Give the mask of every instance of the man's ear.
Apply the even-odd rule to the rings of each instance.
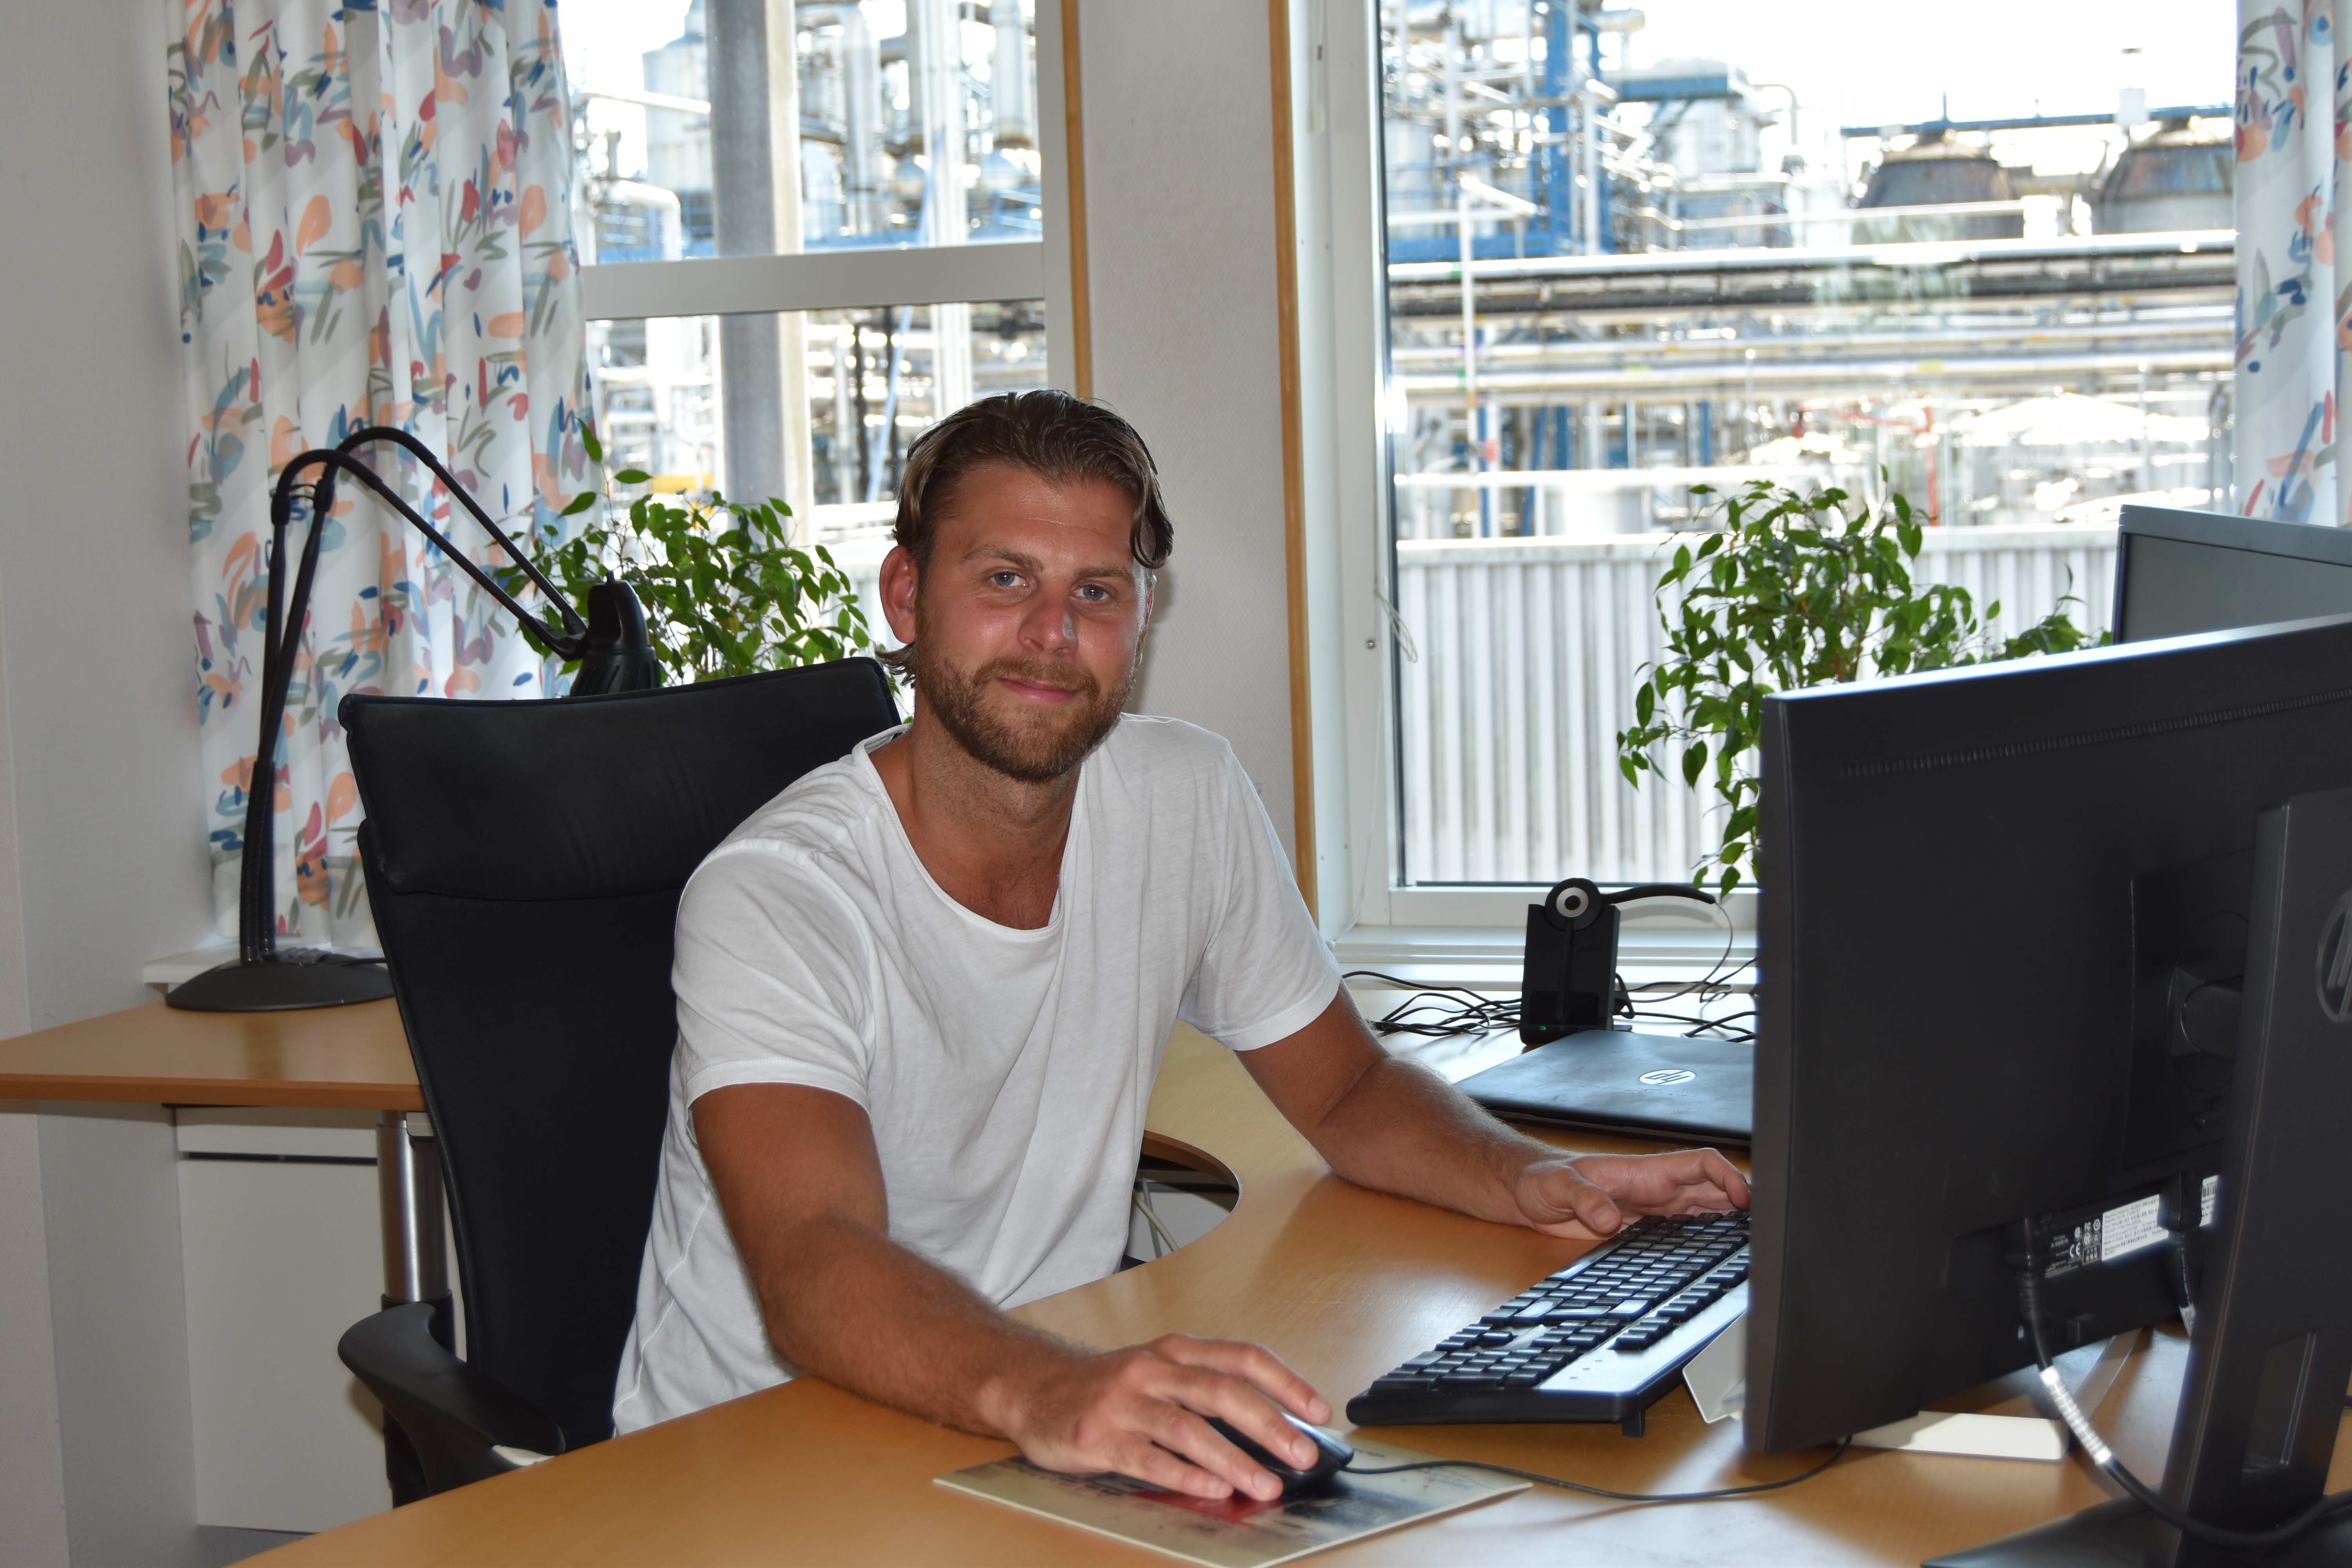
[[[877,584],[885,616],[894,637],[901,645],[914,642],[917,635],[916,604],[919,589],[919,570],[911,554],[902,546],[894,546],[882,563]]]

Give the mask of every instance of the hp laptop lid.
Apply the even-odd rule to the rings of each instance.
[[[1753,1128],[1753,1051],[1747,1043],[1594,1028],[1571,1034],[1466,1079],[1457,1086],[1478,1103],[1507,1121],[1685,1142],[1747,1145]]]

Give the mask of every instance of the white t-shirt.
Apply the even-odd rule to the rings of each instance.
[[[1043,929],[1020,931],[992,922],[948,897],[920,864],[867,752],[901,731],[890,731],[803,778],[736,830],[698,868],[680,902],[674,976],[680,1027],[660,1173],[634,1323],[617,1375],[614,1426],[629,1431],[788,1380],[796,1371],[777,1355],[699,1152],[689,1107],[703,1093],[740,1083],[790,1083],[834,1090],[866,1110],[881,1161],[891,1237],[1007,1308],[1111,1274],[1121,1259],[1147,1103],[1173,1022],[1181,1018],[1237,1050],[1284,1039],[1318,1017],[1338,992],[1337,966],[1307,915],[1256,794],[1223,741],[1180,721],[1129,716],[1082,765],[1055,903]]]

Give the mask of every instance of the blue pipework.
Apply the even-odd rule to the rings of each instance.
[[[1577,208],[1571,163],[1565,155],[1564,136],[1569,125],[1565,105],[1556,105],[1540,111],[1549,139],[1538,149],[1536,162],[1538,188],[1537,198],[1545,209],[1545,233],[1552,254],[1572,254],[1575,250],[1574,223]],[[1541,81],[1545,97],[1557,100],[1565,95],[1570,51],[1568,6],[1556,0],[1549,7],[1545,24],[1547,42]]]
[[[1528,254],[1564,256],[1584,253],[1580,226],[1582,205],[1574,184],[1574,163],[1563,139],[1569,128],[1569,112],[1563,104],[1538,111],[1548,139],[1537,149],[1529,176],[1529,197],[1542,208],[1541,216],[1528,220]],[[1539,80],[1543,96],[1555,100],[1566,96],[1573,44],[1572,27],[1585,33],[1591,76],[1601,77],[1601,31],[1593,17],[1575,13],[1565,0],[1551,0],[1544,20],[1546,49]],[[1387,256],[1391,262],[1457,261],[1462,252],[1458,236],[1391,236]],[[1472,257],[1480,259],[1517,258],[1523,254],[1520,237],[1506,232],[1473,237]],[[1601,193],[1598,203],[1599,254],[1614,253],[1613,219],[1606,174],[1595,168]],[[1389,176],[1437,174],[1446,164],[1390,164]]]
[[[1612,203],[1607,176],[1597,159],[1591,174],[1600,192],[1600,198],[1597,204],[1599,241],[1594,249],[1599,254],[1614,254]],[[1597,19],[1580,14],[1578,20],[1585,26],[1588,37],[1590,76],[1596,80],[1601,77],[1601,34]]]
[[[1476,407],[1477,422],[1474,437],[1475,447],[1474,471],[1485,470],[1485,448],[1488,432],[1490,409],[1483,401]],[[1486,538],[1493,536],[1493,505],[1494,490],[1482,487],[1477,491],[1478,519],[1478,537]]]

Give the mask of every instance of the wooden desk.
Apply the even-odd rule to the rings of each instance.
[[[1171,1560],[931,1486],[934,1475],[1009,1455],[1011,1447],[894,1414],[810,1378],[319,1536],[272,1553],[272,1563],[360,1565],[739,1563],[908,1564],[1165,1563]],[[1577,1255],[1581,1247],[1454,1215],[1340,1183],[1265,1102],[1228,1052],[1181,1030],[1150,1110],[1153,1151],[1231,1172],[1243,1191],[1236,1211],[1205,1237],[1167,1258],[1023,1309],[1020,1316],[1087,1344],[1116,1347],[1174,1330],[1259,1341],[1286,1357],[1338,1405],[1392,1365]],[[2101,1501],[2103,1492],[2077,1461],[2051,1464],[1856,1451],[1828,1474],[1787,1491],[1728,1502],[1643,1509],[1539,1489],[1316,1559],[1360,1564],[1757,1562],[1906,1564]],[[1735,1422],[1707,1428],[1679,1388],[1652,1410],[1647,1437],[1626,1438],[1613,1426],[1389,1427],[1385,1438],[1444,1456],[1496,1460],[1623,1490],[1693,1489],[1779,1479],[1812,1465],[1819,1454],[1749,1457]],[[2095,1412],[2116,1448],[2143,1474],[2160,1469],[2186,1344],[2162,1333]],[[1633,1148],[1590,1137],[1562,1142],[1582,1150]]]
[[[417,1156],[405,1119],[425,1107],[396,1006],[389,998],[348,1006],[247,1014],[182,1011],[158,1002],[0,1042],[0,1100],[376,1110],[378,1174],[385,1296],[392,1300],[432,1300],[446,1292],[443,1214],[438,1162]]]
[[[197,1013],[173,1009],[159,1002],[0,1042],[0,1100],[90,1101],[223,1106],[264,1106],[409,1111],[424,1108],[396,1007],[390,999],[342,1007],[257,1014]]]

